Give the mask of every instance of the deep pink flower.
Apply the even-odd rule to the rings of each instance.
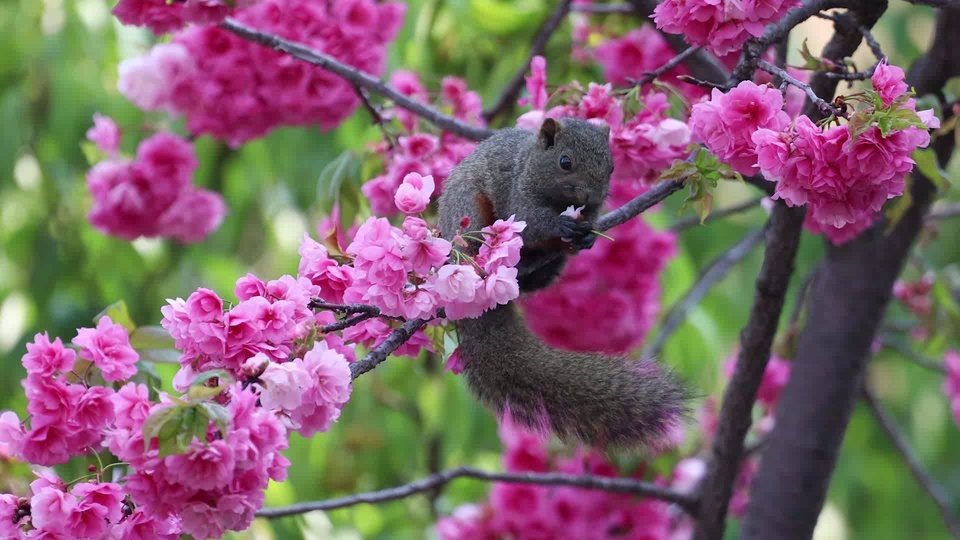
[[[128,379],[138,372],[135,365],[139,358],[138,353],[130,346],[129,337],[126,330],[120,324],[114,324],[110,317],[102,316],[95,329],[83,328],[78,330],[78,336],[71,341],[81,348],[80,357],[91,361],[99,368],[104,379],[109,382],[115,382]]]
[[[22,358],[22,362],[28,373],[49,377],[58,372],[68,372],[72,369],[76,355],[74,350],[64,347],[59,337],[51,342],[47,333],[38,334],[34,338],[34,342],[26,344],[27,352]]]
[[[543,110],[546,105],[548,97],[546,89],[547,76],[546,71],[546,60],[543,56],[537,55],[532,58],[530,66],[530,74],[525,77],[527,90],[529,94],[529,98],[518,100],[521,105],[529,104],[534,110]]]
[[[880,95],[883,100],[884,105],[889,106],[892,101],[909,90],[909,86],[904,82],[905,74],[900,67],[888,65],[886,57],[879,62],[871,78],[871,81],[874,88]]]
[[[76,497],[59,489],[51,487],[45,487],[31,497],[31,516],[33,526],[41,530],[52,532],[65,532],[70,515],[77,505]]]
[[[177,454],[165,458],[167,476],[174,481],[200,489],[206,489],[210,490],[225,487],[233,475],[234,461],[232,450],[224,440],[217,440],[210,442],[203,442],[194,440],[185,454]]]

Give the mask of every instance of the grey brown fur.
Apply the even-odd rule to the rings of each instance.
[[[570,352],[549,348],[528,330],[513,303],[488,311],[478,318],[457,321],[461,355],[468,384],[477,397],[500,414],[508,410],[515,420],[534,428],[550,428],[563,440],[575,439],[595,446],[622,447],[639,446],[665,434],[685,413],[685,391],[675,378],[652,361]],[[445,238],[452,239],[460,230],[462,217],[469,217],[471,231],[513,215],[526,222],[518,278],[522,293],[543,288],[555,280],[570,253],[591,247],[596,238],[590,231],[607,194],[613,163],[608,141],[609,129],[579,119],[567,118],[558,121],[546,119],[537,134],[519,129],[503,129],[482,143],[449,175],[440,200],[440,227]],[[583,223],[559,214],[570,205],[583,207]],[[560,167],[561,156],[567,156],[572,164],[568,171]]]

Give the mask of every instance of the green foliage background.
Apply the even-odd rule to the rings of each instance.
[[[165,297],[185,297],[201,285],[230,298],[235,280],[249,271],[266,278],[297,272],[296,247],[304,231],[315,233],[316,220],[329,210],[328,186],[318,179],[323,168],[345,150],[360,150],[379,136],[362,108],[338,130],[286,129],[234,150],[203,136],[196,142],[201,165],[195,183],[222,192],[231,211],[221,229],[201,244],[185,247],[166,241],[125,242],[98,234],[83,219],[91,201],[83,186],[87,164],[79,145],[95,111],[113,116],[125,130],[124,149],[131,153],[140,139],[171,120],[163,116],[145,116],[116,91],[117,62],[146,50],[154,38],[142,30],[121,27],[109,14],[110,0],[5,0],[0,3],[0,183],[0,376],[0,409],[23,410],[21,354],[34,333],[44,331],[68,341],[106,305],[125,299],[137,324],[158,324]],[[467,395],[456,376],[441,373],[437,359],[395,359],[359,381],[339,423],[327,434],[292,443],[290,481],[268,489],[267,505],[279,505],[398,485],[442,468],[465,464],[499,468],[499,447],[494,420]],[[532,36],[554,3],[543,0],[425,0],[410,2],[405,27],[390,52],[389,66],[415,70],[435,90],[444,74],[461,75],[490,102],[527,56]],[[823,538],[880,539],[947,538],[937,512],[866,411],[858,408],[848,433],[819,532]],[[871,382],[893,411],[922,458],[947,489],[960,501],[960,437],[940,388],[942,377],[883,352],[871,367]],[[667,346],[662,358],[707,396],[721,390],[720,364],[730,355],[748,313],[761,256],[758,249],[711,292]],[[246,538],[424,538],[435,519],[425,496],[377,506],[362,505],[321,515],[256,524]],[[664,306],[689,288],[700,268],[764,220],[763,210],[757,210],[680,234],[680,253],[664,276]],[[894,2],[876,33],[896,65],[907,65],[926,46],[934,12]],[[565,24],[550,42],[547,53],[550,84],[600,79],[600,71],[571,65],[569,24]],[[958,262],[957,224],[947,222],[920,255],[926,263],[940,267]],[[437,500],[441,513],[483,496],[488,486],[464,479],[449,486]],[[824,251],[820,239],[804,237],[794,289]],[[956,341],[942,330],[917,347],[935,358]],[[721,185],[715,208],[754,195],[746,186]],[[828,38],[829,26],[813,22],[798,31],[811,38],[811,48]],[[676,220],[679,197],[648,219],[662,226]],[[17,484],[26,467],[0,463],[0,480]],[[637,24],[637,19],[623,16],[610,22],[624,30]],[[161,365],[168,380],[173,368]]]

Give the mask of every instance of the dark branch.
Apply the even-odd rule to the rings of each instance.
[[[678,505],[688,511],[694,510],[697,502],[691,495],[680,493],[651,483],[625,478],[617,478],[594,476],[578,476],[559,473],[503,473],[491,472],[469,467],[460,467],[432,475],[405,485],[373,492],[357,494],[340,498],[321,501],[301,503],[283,507],[267,508],[257,512],[257,517],[276,518],[301,514],[318,510],[331,510],[366,503],[380,503],[404,498],[420,493],[432,491],[449,483],[458,478],[471,478],[484,481],[526,484],[549,486],[566,486],[620,493],[624,493],[663,500]]]
[[[428,323],[428,319],[415,319],[406,322],[400,327],[394,330],[386,340],[377,346],[363,358],[350,366],[352,379],[355,379],[361,375],[372,370]]]
[[[382,135],[392,149],[396,144],[388,130],[387,131],[386,123],[379,109],[372,104],[366,91],[354,83],[354,88],[356,93],[360,98],[363,105],[370,115],[372,120],[378,127]]]
[[[702,301],[711,288],[724,278],[730,270],[746,257],[763,237],[764,229],[761,228],[750,232],[734,245],[711,262],[701,273],[698,279],[686,294],[671,307],[656,338],[643,350],[642,357],[647,358],[658,356],[669,337],[683,324],[691,310]]]
[[[344,319],[340,321],[323,326],[320,330],[324,333],[340,331],[358,324],[370,319],[376,318],[378,315],[370,313],[363,313],[357,316]]]
[[[665,199],[670,195],[681,189],[684,185],[684,180],[672,180],[658,183],[648,191],[615,210],[601,216],[597,222],[597,230],[603,232],[623,223],[645,211]]]
[[[717,433],[711,451],[711,457],[702,487],[702,502],[696,527],[695,538],[699,540],[711,540],[722,537],[730,499],[744,451],[744,440],[751,424],[751,413],[767,364],[793,270],[805,213],[803,208],[790,208],[778,201],[773,210],[766,231],[766,248],[761,269],[756,282],[756,294],[748,321],[741,334],[741,347],[734,372],[724,394]]]
[[[762,70],[786,82],[803,90],[810,101],[816,105],[821,116],[847,117],[847,113],[828,102],[817,95],[811,86],[801,81],[790,75],[787,71],[776,66],[762,59],[758,59],[757,66]]]
[[[295,58],[320,67],[345,79],[351,83],[370,92],[389,99],[399,106],[411,112],[444,130],[459,136],[476,141],[482,140],[492,135],[493,131],[488,129],[475,127],[460,121],[430,106],[406,96],[374,76],[342,63],[330,56],[311,49],[306,46],[283,39],[275,35],[259,31],[228,18],[222,23],[220,27],[242,38],[290,55]]]
[[[948,530],[954,539],[960,540],[960,522],[952,510],[952,504],[949,497],[943,488],[926,469],[900,430],[895,421],[869,389],[864,388],[863,393],[864,401],[906,464],[914,478],[927,493],[937,506]]]
[[[748,211],[761,204],[763,197],[756,197],[728,207],[716,210],[712,210],[702,224],[710,223],[736,214]],[[669,227],[670,230],[678,232],[697,227],[701,225],[701,222],[698,216],[689,216],[676,222]]]
[[[311,309],[317,309],[333,311],[339,313],[358,313],[371,314],[378,317],[381,313],[380,309],[372,305],[358,304],[337,304],[327,303],[318,298],[314,298],[307,306]]]
[[[642,86],[647,84],[662,76],[667,72],[673,69],[688,58],[702,50],[702,47],[698,46],[696,47],[690,47],[678,54],[655,70],[644,73],[643,77],[636,81],[632,81],[635,85]]]
[[[483,111],[482,116],[487,122],[509,109],[516,101],[525,81],[525,77],[535,56],[542,55],[551,36],[560,25],[570,10],[572,0],[561,0],[557,7],[547,20],[543,23],[536,35],[527,60],[517,71],[513,77],[504,88],[493,105]]]

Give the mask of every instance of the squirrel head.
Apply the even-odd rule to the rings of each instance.
[[[561,212],[568,206],[585,206],[588,213],[598,211],[607,195],[614,164],[609,144],[609,126],[596,124],[577,118],[564,118],[560,119],[546,118],[540,126],[535,150],[531,154],[527,165],[528,177],[531,181],[530,185],[524,186]]]

